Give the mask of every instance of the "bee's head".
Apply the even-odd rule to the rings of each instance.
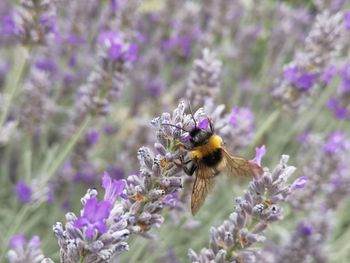
[[[202,120],[199,124],[194,126],[194,128],[190,131],[189,132],[189,140],[193,147],[200,146],[207,143],[209,139],[213,134],[213,129],[210,121],[207,117],[206,119]]]

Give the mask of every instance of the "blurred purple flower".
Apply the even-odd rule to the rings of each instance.
[[[73,46],[78,46],[84,44],[86,41],[85,37],[74,33],[69,33],[67,37],[66,36],[65,41],[68,45],[69,44]]]
[[[56,62],[54,60],[47,58],[43,58],[35,62],[36,69],[37,68],[41,70],[44,71],[51,73],[52,73],[56,72],[57,68]]]
[[[163,199],[162,197],[162,203],[167,206],[172,207],[176,207],[177,205],[178,200],[179,202],[177,193],[173,193],[173,194],[166,195]]]
[[[341,94],[350,92],[350,64],[346,64],[341,70],[340,73],[341,78],[342,76],[342,81],[340,86],[339,86],[338,90]]]
[[[304,144],[308,142],[310,133],[309,131],[305,131],[298,135],[297,140],[300,144]]]
[[[17,34],[18,33],[18,29],[15,22],[13,15],[14,14],[8,14],[1,18],[0,31],[0,37],[9,37]]]
[[[313,85],[315,80],[315,76],[312,74],[308,73],[304,73],[299,76],[294,83],[299,90],[303,91],[307,91],[311,89]]]
[[[111,31],[105,31],[100,34],[100,35],[98,39],[99,44],[102,46],[106,47],[108,50],[108,55],[110,60],[115,61],[120,59],[132,62],[136,60],[137,59],[138,49],[136,45],[137,44],[126,44],[123,40],[122,36],[119,33]]]
[[[119,7],[118,2],[117,0],[110,0],[110,7],[112,11],[112,12],[116,12],[118,9],[118,5]]]
[[[26,185],[23,181],[19,181],[15,188],[15,191],[19,200],[24,203],[26,203],[30,201],[32,196],[32,191],[30,187]]]
[[[329,65],[324,71],[320,77],[320,79],[323,83],[328,84],[331,82],[337,72],[337,69],[335,65]]]
[[[54,203],[55,199],[55,193],[54,189],[52,185],[50,185],[48,186],[47,199],[47,203],[52,204]]]
[[[117,179],[123,179],[125,175],[125,174],[124,170],[119,167],[118,167],[114,165],[111,165],[106,169],[107,173],[112,177],[110,178]]]
[[[50,33],[56,33],[57,29],[57,24],[56,17],[54,16],[46,15],[42,15],[39,19],[39,23],[45,28],[45,32]]]
[[[347,29],[350,30],[350,11],[348,11],[344,13],[344,22]]]
[[[235,128],[239,127],[243,124],[241,123],[247,123],[248,127],[251,133],[254,129],[254,115],[252,111],[248,108],[244,107],[233,107],[233,108],[230,115],[230,124]]]
[[[123,192],[126,184],[124,180],[116,180],[111,178],[107,172],[105,172],[102,179],[102,186],[105,190],[105,195],[104,200],[109,202],[112,204],[114,203],[118,196],[120,196],[127,199],[127,197]]]
[[[75,75],[68,73],[63,76],[63,81],[65,86],[69,86],[72,85],[72,84],[74,81],[76,77]]]
[[[259,165],[260,167],[261,165],[261,161],[263,157],[266,153],[266,149],[265,145],[264,145],[259,148],[258,146],[256,149],[256,155],[253,160],[250,161],[253,162]]]
[[[284,71],[284,78],[290,82],[294,82],[297,78],[299,74],[299,71],[297,67],[295,66],[291,66],[287,67]]]
[[[74,226],[78,228],[86,228],[85,236],[89,240],[93,235],[95,230],[101,234],[106,233],[108,229],[105,221],[108,217],[110,213],[112,206],[109,201],[101,201],[100,203],[96,197],[92,197],[86,201],[83,211],[83,215],[78,218],[78,219],[74,221]]]
[[[99,140],[100,136],[98,131],[96,130],[90,130],[86,135],[86,137],[87,141],[90,146],[97,144]]]
[[[302,176],[298,178],[293,182],[293,184],[291,186],[291,190],[301,189],[304,188],[305,184],[306,184],[308,179],[307,176]]]
[[[71,209],[71,204],[69,200],[65,200],[61,205],[62,208],[67,211]]]
[[[41,248],[41,239],[37,236],[32,236],[29,241],[26,240],[23,234],[18,234],[18,235],[11,237],[9,241],[9,246],[10,250],[7,253],[7,258],[9,263],[18,263],[25,262],[36,263],[43,262],[40,260],[44,259],[44,255],[42,253]]]
[[[174,36],[169,38],[163,42],[163,48],[167,51],[174,51],[179,52],[179,55],[185,57],[183,58],[188,58],[191,56],[194,37],[193,35],[182,35],[180,36]]]
[[[149,81],[145,88],[145,91],[152,95],[154,97],[155,97],[159,96],[164,89],[164,84],[163,86],[160,82],[154,81]]]
[[[24,244],[25,246],[26,240],[24,234],[21,233],[21,234],[16,235],[10,238],[9,241],[9,247],[13,249],[23,249]]]
[[[299,223],[298,228],[297,228],[299,233],[303,235],[304,235],[308,236],[312,234],[313,230],[312,226],[304,222],[300,222],[302,223]]]
[[[314,74],[303,72],[298,68],[295,66],[291,66],[284,70],[284,78],[294,85],[301,91],[309,91],[312,87],[315,81],[315,77]]]
[[[338,130],[338,131],[333,132],[328,136],[327,141],[323,147],[324,152],[331,155],[331,154],[335,154],[341,151],[347,150],[349,147],[349,142],[348,138],[346,134]]]
[[[342,120],[350,118],[350,113],[349,109],[345,106],[342,105],[341,98],[337,97],[333,97],[331,98],[330,98],[327,104],[329,110],[331,110],[334,114],[336,118]]]

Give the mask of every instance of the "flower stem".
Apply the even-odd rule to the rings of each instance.
[[[47,173],[46,171],[45,176],[46,177],[42,178],[42,182],[41,182],[44,186],[51,177],[57,170],[65,160],[68,156],[77,142],[88,126],[91,120],[89,115],[83,122],[76,133],[74,135],[67,143],[63,148],[61,152],[58,156],[53,164],[49,167]],[[33,209],[37,209],[37,206],[33,206],[25,205],[20,210],[16,216],[14,221],[13,221],[9,230],[4,240],[8,240],[11,236],[15,234],[23,223],[23,221],[27,218],[27,214]],[[0,263],[5,256],[6,248],[1,254],[0,259]],[[83,257],[80,259],[82,260],[85,258]],[[82,262],[84,261],[79,261]]]
[[[14,99],[20,85],[20,82],[26,70],[29,65],[27,56],[28,50],[22,47],[19,47],[14,54],[14,64],[12,68],[11,72],[7,78],[6,93],[4,94],[8,93],[9,95],[8,99],[5,99],[5,101],[2,112],[0,118],[0,128],[3,127],[7,119],[7,117],[11,107],[13,99]]]
[[[26,205],[24,206],[23,206],[17,214],[12,222],[11,228],[10,228],[5,237],[4,240],[9,240],[9,238],[15,234],[18,230],[18,229],[22,224],[24,219],[27,218],[27,215],[30,210],[31,210],[32,206]],[[5,257],[7,246],[3,246],[3,250],[1,253],[0,258],[0,262],[3,262],[4,257]]]
[[[44,185],[59,168],[66,159],[80,138],[87,128],[90,123],[91,119],[91,116],[87,116],[83,122],[82,123],[77,132],[71,138],[63,148],[61,152],[55,160],[53,164],[49,167],[42,182]]]
[[[280,108],[276,108],[274,112],[272,112],[265,122],[262,125],[257,131],[255,135],[250,144],[251,147],[254,147],[264,135],[272,126],[275,123],[282,112],[282,109]]]

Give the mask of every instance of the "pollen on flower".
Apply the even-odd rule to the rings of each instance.
[[[135,193],[131,196],[129,196],[130,199],[137,202],[143,202],[145,199],[145,197],[141,194],[137,192]]]

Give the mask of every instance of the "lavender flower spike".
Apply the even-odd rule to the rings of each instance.
[[[309,105],[311,96],[314,94],[316,89],[321,85],[325,85],[323,74],[326,70],[328,65],[332,63],[343,46],[342,39],[345,31],[343,28],[341,13],[331,14],[327,11],[316,16],[315,21],[308,36],[307,36],[304,50],[297,52],[293,61],[284,67],[284,77],[278,83],[273,92],[273,96],[281,102],[286,110],[293,111],[297,111],[301,110]]]
[[[220,86],[220,77],[222,62],[216,58],[212,52],[207,48],[203,49],[201,58],[195,60],[190,78],[189,84],[189,88],[186,95],[192,103],[194,107],[198,107],[204,104],[204,101],[208,98],[215,98],[219,92]]]
[[[32,237],[28,242],[25,238],[23,234],[18,234],[20,235],[13,236],[9,241],[9,245],[10,249],[7,254],[7,256],[9,263],[37,263],[42,262],[40,261],[45,258],[40,248],[41,244],[40,238],[37,236],[32,236]]]
[[[271,172],[265,168],[263,177],[256,178],[250,183],[249,188],[242,197],[236,198],[235,210],[223,224],[218,227],[212,227],[210,231],[209,246],[201,250],[198,254],[192,250],[188,251],[191,262],[260,262],[255,259],[259,253],[259,248],[252,248],[253,244],[265,242],[264,230],[271,224],[276,221],[281,220],[282,216],[282,209],[279,204],[285,201],[288,196],[292,194],[291,185],[286,181],[295,170],[295,167],[286,165],[289,157],[285,155],[281,159],[279,165]]]
[[[113,256],[122,252],[128,249],[128,244],[122,241],[129,236],[130,231],[126,228],[128,224],[127,221],[128,216],[125,212],[123,206],[120,202],[115,202],[118,196],[123,191],[124,186],[113,180],[112,180],[106,172],[103,178],[103,187],[106,189],[105,200],[98,202],[97,195],[97,191],[93,189],[88,190],[82,201],[84,208],[79,218],[72,212],[66,214],[66,222],[65,227],[59,222],[54,225],[53,230],[58,240],[60,248],[60,255],[61,263],[72,263],[81,260],[86,263],[91,263],[108,262]]]

